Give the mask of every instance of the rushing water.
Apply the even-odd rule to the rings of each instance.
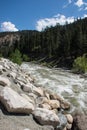
[[[35,84],[39,86],[42,86],[51,90],[59,94],[69,101],[70,102],[72,107],[71,108],[71,112],[78,110],[82,112],[85,112],[87,115],[87,79],[82,77],[79,75],[77,75],[72,73],[71,74],[69,70],[57,69],[54,68],[52,69],[39,65],[31,63],[23,63],[22,66],[22,68],[29,72],[35,79]]]

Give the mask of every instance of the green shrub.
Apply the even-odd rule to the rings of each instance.
[[[20,65],[22,62],[22,56],[19,50],[17,49],[16,48],[15,52],[11,53],[10,55],[10,59],[11,61]]]
[[[25,54],[23,54],[22,59],[23,57],[23,61],[28,62],[29,61],[29,57]]]
[[[85,54],[82,56],[78,57],[74,60],[73,67],[73,71],[76,72],[83,73],[87,72],[87,56]]]
[[[1,59],[2,55],[0,52],[0,57]]]

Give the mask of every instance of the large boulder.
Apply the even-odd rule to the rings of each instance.
[[[20,94],[23,98],[27,99],[30,103],[35,104],[35,103],[34,99],[33,101],[31,97],[23,93],[21,94]]]
[[[55,127],[60,123],[59,120],[58,116],[52,111],[45,108],[36,108],[33,112],[34,117],[40,124],[45,125],[51,125]]]
[[[0,76],[0,85],[5,86],[10,86],[11,84],[11,83],[8,78]]]
[[[72,125],[72,130],[87,130],[87,115],[81,114],[77,114],[74,116],[73,127]]]
[[[29,102],[30,101],[26,99],[21,96],[16,92],[10,88],[9,87],[5,87],[5,88],[1,90],[0,95],[0,100],[2,103],[2,105],[3,103],[6,108],[8,112],[17,113],[24,113],[28,114],[32,112],[34,109],[34,108],[33,104]]]

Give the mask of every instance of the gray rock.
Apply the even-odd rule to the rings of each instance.
[[[12,72],[10,73],[6,76],[11,77],[14,79],[16,78],[16,73],[14,72]]]
[[[67,123],[67,118],[65,117],[66,116],[60,113],[58,115],[60,123],[61,124],[57,125],[56,130],[62,130],[66,127]]]
[[[24,77],[20,76],[18,76],[15,78],[19,81],[17,82],[23,82],[25,85],[27,82],[27,81]]]
[[[10,86],[11,84],[11,83],[8,78],[0,76],[0,85],[5,86]]]
[[[59,120],[58,116],[52,111],[45,108],[36,108],[33,112],[33,114],[36,120],[42,125],[51,125],[55,127],[60,123]]]
[[[49,100],[45,97],[37,97],[36,99],[36,103],[39,105],[40,104],[48,103]]]
[[[34,94],[34,93],[30,93],[28,94],[31,99],[36,100],[37,99],[37,95]]]
[[[24,113],[28,114],[32,112],[34,109],[34,107],[32,103],[31,103],[26,99],[21,96],[16,92],[10,88],[8,87],[6,87],[3,89],[2,90],[0,93],[0,100],[2,103],[2,105],[3,103],[6,108],[8,112],[17,113]]]
[[[30,103],[35,104],[35,102],[36,101],[32,100],[32,98],[27,95],[23,93],[21,94],[20,94],[23,98],[27,99]]]
[[[22,88],[24,92],[28,92],[31,93],[33,89],[34,85],[30,83],[26,83],[28,84],[24,84],[23,83]]]

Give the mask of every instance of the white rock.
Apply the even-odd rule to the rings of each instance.
[[[54,100],[63,101],[64,99],[59,95],[55,93],[50,92],[49,95],[50,95],[50,99]]]
[[[18,82],[23,82],[25,85],[27,82],[27,81],[24,77],[20,76],[18,77],[17,75],[16,80],[17,78]]]
[[[63,130],[67,130],[66,126]]]
[[[60,102],[57,100],[49,100],[48,104],[50,105],[52,109],[56,109],[60,108]]]
[[[29,101],[30,103],[35,104],[34,100],[33,100],[28,96],[26,94],[22,93],[21,96]]]
[[[36,99],[36,103],[39,104],[44,104],[44,103],[48,104],[51,108],[52,109],[56,109],[60,108],[60,102],[57,100],[50,100],[45,97],[39,97]]]
[[[26,78],[28,82],[34,82],[34,78],[32,77],[30,77],[30,75],[25,74],[25,78]]]
[[[45,90],[44,94],[46,98],[50,100],[50,97],[49,92],[48,94]]]
[[[58,115],[58,110],[56,109],[52,109],[53,112]]]
[[[30,93],[28,94],[30,98],[36,100],[37,97],[38,96],[33,93]]]
[[[4,67],[9,70],[10,70],[10,65],[9,67],[7,63],[4,63]]]
[[[34,85],[30,83],[28,83],[23,85],[22,84],[22,88],[24,92],[30,92],[31,93],[33,89]]]
[[[66,114],[66,117],[69,124],[72,124],[73,122],[73,118],[71,114]]]
[[[65,109],[65,110],[70,108],[70,103],[64,100],[62,101],[61,102],[61,108]]]
[[[8,78],[0,76],[0,85],[5,86],[10,86],[11,84],[11,83]]]
[[[68,129],[66,130],[71,130],[72,126],[72,124],[67,123],[66,128]]]
[[[12,72],[8,74],[8,76],[13,78],[14,80],[16,77],[16,73],[14,72]]]
[[[36,87],[34,86],[32,90],[32,92],[38,96],[44,96],[44,93],[42,88],[40,87]]]
[[[34,117],[37,119],[40,124],[45,125],[51,125],[55,127],[59,124],[59,119],[57,115],[53,112],[50,110],[43,108],[36,108],[33,112]]]
[[[1,66],[0,64],[0,70],[4,69],[3,68],[2,64]]]
[[[16,92],[10,88],[9,87],[5,87],[5,88],[1,90],[0,95],[0,100],[4,105],[6,108],[8,112],[19,113],[24,113],[28,114],[32,112],[34,109],[34,107],[32,103],[31,103],[26,99],[21,96]]]
[[[29,128],[25,128],[24,130],[31,130]]]
[[[45,97],[37,97],[36,100],[37,105],[38,104],[42,104],[47,103],[48,105],[48,99]]]
[[[47,110],[51,110],[51,106],[49,104],[45,103],[44,104],[40,104],[39,107],[49,109]]]

